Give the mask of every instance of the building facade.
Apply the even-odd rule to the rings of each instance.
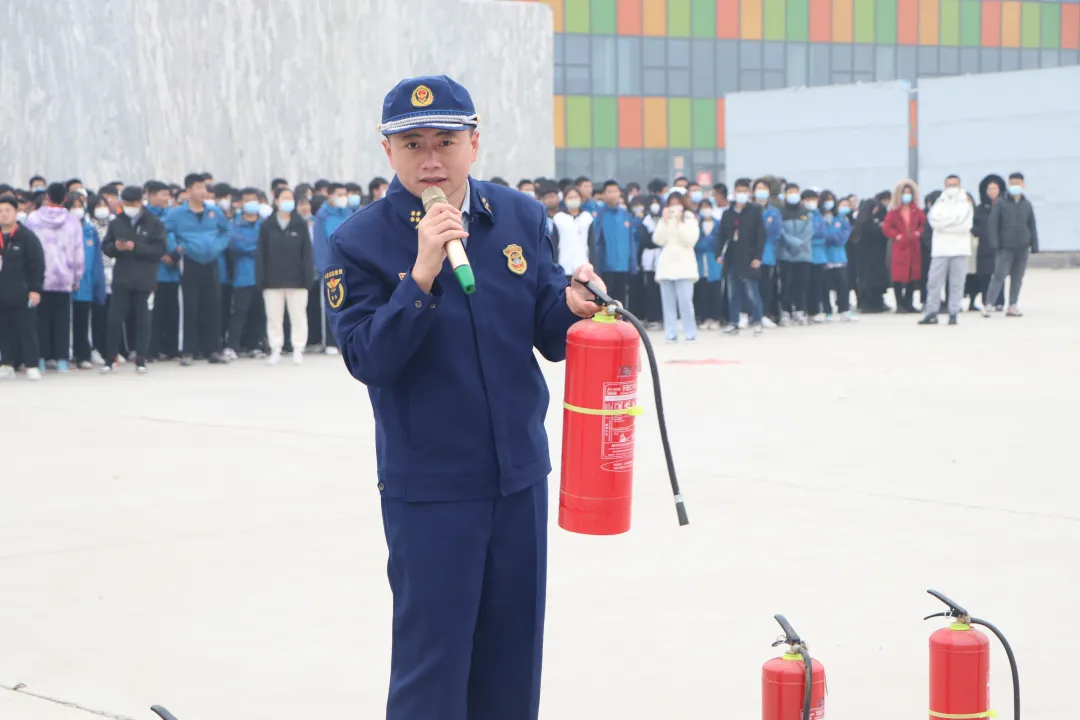
[[[586,176],[631,181],[682,174],[708,182],[723,177],[725,163],[724,96],[732,92],[903,79],[917,87],[918,78],[1063,66],[1080,64],[1080,3],[1043,0],[520,0],[545,3],[552,9],[555,34],[554,103],[557,176]]]

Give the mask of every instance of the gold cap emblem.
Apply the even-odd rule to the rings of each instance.
[[[426,107],[431,105],[433,101],[433,95],[430,89],[424,85],[419,85],[414,90],[411,97],[411,102],[414,107]]]

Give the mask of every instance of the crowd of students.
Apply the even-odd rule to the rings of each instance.
[[[672,342],[696,340],[699,328],[734,335],[747,327],[759,335],[765,328],[856,320],[857,314],[893,311],[884,299],[891,287],[897,313],[917,312],[913,295],[919,289],[927,324],[936,324],[943,289],[948,279],[950,324],[955,324],[965,294],[973,311],[981,295],[983,315],[1005,308],[1004,281],[1009,278],[1008,316],[1020,316],[1017,303],[1028,254],[1039,250],[1034,211],[1024,194],[1024,176],[1014,172],[1007,181],[993,174],[981,181],[977,202],[953,175],[919,207],[919,187],[908,179],[866,201],[772,176],[704,187],[685,178],[622,186],[612,179],[596,187],[589,178],[521,180],[516,187],[546,207],[554,260],[567,272],[590,261],[604,278],[610,293]],[[243,356],[279,363],[286,353],[299,365],[306,352],[338,353],[328,325],[319,274],[327,262],[330,236],[350,214],[382,197],[390,183],[378,176],[366,186],[320,180],[291,187],[283,177],[271,181],[270,192],[218,182],[208,173],[192,173],[179,186],[151,180],[140,186],[112,182],[91,193],[79,179],[50,183],[36,175],[25,191],[0,183],[0,379],[14,377],[19,368],[35,381],[48,371],[99,368],[108,374],[131,362],[139,373],[158,361],[229,363]]]

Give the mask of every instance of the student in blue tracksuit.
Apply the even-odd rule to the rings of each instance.
[[[832,315],[833,305],[829,295],[830,291],[836,292],[836,308],[841,319],[849,321],[858,319],[856,314],[851,311],[850,302],[850,289],[848,281],[848,259],[846,248],[852,230],[849,220],[851,210],[849,197],[838,201],[827,192],[831,197],[822,203],[823,214],[826,224],[826,292],[825,297],[826,313]],[[836,207],[826,208],[830,201],[836,203]]]
[[[154,293],[153,310],[151,317],[151,337],[149,353],[150,361],[179,358],[180,311],[179,294],[181,277],[180,270],[180,255],[175,237],[167,234],[167,246],[157,270],[157,285]],[[146,184],[147,203],[146,210],[164,223],[164,219],[170,208],[171,196],[168,185],[158,181],[151,181]]]
[[[621,206],[622,193],[617,181],[609,180],[604,185],[603,193],[604,201],[593,223],[594,232],[592,237],[593,247],[589,252],[594,264],[604,276],[608,286],[610,297],[628,306],[629,279],[638,273],[638,240],[633,229],[632,216],[627,208]]]
[[[803,204],[799,186],[789,181],[785,190],[785,205],[782,211],[782,226],[780,242],[777,247],[777,257],[781,274],[781,325],[788,325],[792,323],[807,324],[807,289],[812,259],[813,223],[811,214]]]
[[[568,280],[554,258],[543,206],[522,193],[468,176],[478,149],[477,117],[467,90],[449,78],[440,76],[403,80],[385,98],[381,127],[388,159],[396,174],[385,197],[360,209],[334,233],[322,279],[332,324],[349,374],[368,387],[375,416],[379,495],[389,556],[388,571],[393,597],[393,636],[386,720],[536,720],[539,711],[546,586],[549,450],[544,423],[550,394],[534,352],[555,363],[565,358],[567,329],[597,311],[586,289]],[[462,239],[475,277],[476,292],[466,296],[446,259],[445,243]],[[429,186],[441,187],[448,201],[425,212],[419,196]],[[335,461],[337,473],[357,474],[355,459],[345,454]],[[594,279],[590,264],[574,269],[576,279]]]
[[[91,369],[93,350],[90,339],[91,314],[105,312],[106,289],[103,257],[101,247],[101,238],[96,229],[86,216],[86,202],[81,193],[70,192],[63,205],[82,223],[84,255],[85,259],[84,270],[77,289],[72,294],[73,308],[72,325],[74,363],[81,369]]]
[[[210,363],[228,362],[222,353],[220,256],[229,244],[230,224],[221,209],[204,204],[207,192],[205,178],[199,174],[190,174],[184,178],[188,200],[168,213],[165,218],[166,233],[175,239],[177,250],[185,258],[182,277],[184,328],[184,343],[181,365],[191,365],[196,355],[205,356]]]
[[[807,315],[816,323],[825,322],[823,303],[825,292],[824,272],[826,263],[825,238],[827,225],[823,218],[819,207],[820,201],[819,195],[815,190],[808,189],[802,192],[803,205],[810,214],[813,224],[813,233],[811,249],[811,263],[807,293]]]
[[[233,220],[230,235],[228,252],[233,270],[232,312],[230,318],[225,353],[229,360],[235,360],[243,348],[244,330],[248,326],[250,314],[255,311],[255,301],[259,292],[256,282],[255,270],[259,231],[263,221],[260,217],[258,191],[250,186],[241,191],[241,211]]]
[[[330,246],[330,238],[343,222],[356,212],[358,208],[350,208],[348,192],[344,184],[332,183],[328,189],[329,193],[328,200],[322,206],[315,217],[312,229],[312,240],[316,274],[321,276],[329,260]],[[326,349],[328,353],[332,353],[337,344],[332,332],[324,299],[320,291],[320,299],[323,305],[321,324],[323,329],[321,343]]]
[[[765,245],[761,261],[762,265],[760,284],[764,317],[770,318],[775,322],[780,320],[777,289],[779,278],[777,271],[777,247],[780,241],[783,220],[779,207],[779,199],[773,195],[770,182],[763,178],[754,181],[754,201],[761,207],[765,231]]]

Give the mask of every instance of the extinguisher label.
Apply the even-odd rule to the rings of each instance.
[[[824,698],[822,698],[817,706],[811,708],[809,715],[810,720],[824,720],[825,714]],[[800,707],[800,713],[799,717],[803,718],[802,710]]]
[[[632,470],[634,445],[634,417],[628,414],[620,415],[603,415],[602,428],[602,446],[601,457],[604,469],[617,472],[626,472]],[[637,389],[637,381],[613,382],[605,383],[603,389],[604,395],[603,410],[629,410],[636,405]]]

